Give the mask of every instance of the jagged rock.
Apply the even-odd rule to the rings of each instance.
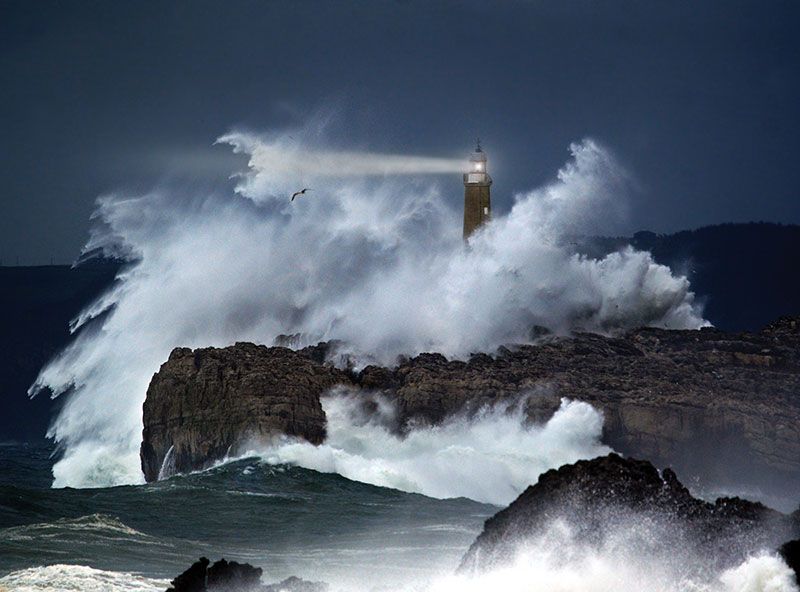
[[[333,353],[328,343],[298,351],[245,344],[219,349],[176,349],[151,382],[144,408],[142,465],[147,480],[157,479],[163,466],[166,473],[204,468],[254,435],[259,438],[281,433],[301,436],[316,444],[324,438],[324,417],[318,397],[335,383],[387,394],[397,402],[399,427],[441,421],[449,415],[529,393],[526,409],[531,420],[548,420],[563,397],[587,401],[605,414],[604,442],[623,453],[652,459],[657,465],[669,465],[690,478],[713,485],[757,485],[777,493],[792,493],[800,487],[800,334],[798,317],[783,317],[759,333],[727,333],[711,329],[696,331],[640,329],[614,338],[582,333],[567,337],[542,336],[537,344],[502,347],[492,356],[478,353],[467,361],[449,360],[440,354],[425,353],[403,361],[395,368],[368,366],[359,373],[336,370],[322,362]]]
[[[205,557],[202,557],[184,572],[171,581],[171,587],[165,592],[326,592],[329,588],[328,583],[308,581],[292,576],[278,583],[266,585],[261,583],[263,570],[246,563],[238,563],[234,561],[227,561],[223,558],[213,564]]]
[[[280,347],[271,348],[245,343],[238,343],[231,347],[198,349],[176,348],[154,376],[148,388],[143,415],[144,428],[141,449],[142,470],[148,482],[173,473],[202,469],[230,454],[235,454],[252,442],[263,442],[274,436],[284,434],[303,438],[313,443],[321,443],[325,436],[325,417],[320,402],[320,395],[335,384],[350,381],[346,373],[313,360],[310,355]],[[318,347],[311,354],[318,354]]]
[[[260,590],[261,568],[256,568],[248,564],[241,564],[234,561],[228,562],[224,558],[211,565],[207,558],[201,557],[199,561],[194,563],[184,572],[171,581],[171,586],[166,592],[247,592]]]
[[[260,582],[263,570],[246,563],[241,564],[234,561],[228,562],[224,558],[209,567],[207,573],[206,585],[209,592],[244,592],[260,590]]]
[[[185,571],[176,577],[171,582],[171,587],[167,589],[167,592],[204,592],[206,589],[206,574],[208,566],[210,562],[207,558],[201,557],[198,561],[194,563]]]
[[[384,378],[384,384],[395,394],[402,421],[435,423],[456,412],[531,392],[526,411],[533,420],[545,420],[557,409],[561,396],[586,401],[605,412],[604,442],[623,453],[649,458],[658,464],[674,466],[682,475],[717,485],[756,485],[790,494],[800,488],[800,336],[798,318],[783,318],[759,333],[727,333],[711,329],[692,331],[640,329],[615,338],[586,334],[546,339],[539,344],[501,348],[494,357],[474,355],[469,361],[447,360],[436,354],[423,354],[402,364]],[[381,388],[376,371],[369,368],[369,388]]]
[[[484,528],[466,554],[459,569],[463,571],[480,571],[509,561],[522,543],[545,533],[546,529],[557,521],[569,525],[574,540],[587,545],[601,546],[615,528],[630,529],[633,525],[650,533],[644,537],[645,543],[667,552],[697,544],[707,565],[720,561],[737,563],[752,552],[765,548],[777,549],[782,542],[797,535],[799,527],[791,518],[757,503],[737,498],[719,498],[713,504],[693,497],[668,468],[662,474],[649,462],[623,458],[613,453],[604,457],[563,466],[542,474],[536,484],[529,487],[510,505],[486,521]]]

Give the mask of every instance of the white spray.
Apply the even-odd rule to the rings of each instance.
[[[516,556],[505,565],[477,574],[444,576],[425,588],[426,592],[482,592],[488,590],[501,590],[509,592],[636,592],[649,591],[672,592],[798,592],[793,572],[782,559],[772,554],[756,552],[734,567],[718,571],[706,565],[707,557],[688,541],[685,548],[660,549],[656,554],[647,550],[648,543],[635,535],[637,527],[632,518],[630,523],[620,524],[600,548],[587,547],[564,525],[554,524],[539,536],[521,543]]]
[[[527,424],[523,400],[482,410],[472,417],[454,415],[439,426],[417,428],[403,438],[387,428],[395,409],[389,402],[382,402],[377,413],[364,418],[358,409],[364,395],[339,394],[322,399],[328,422],[328,436],[325,444],[318,446],[298,441],[287,441],[265,450],[252,450],[270,463],[288,463],[323,472],[334,472],[353,480],[439,498],[467,497],[474,500],[501,505],[509,504],[544,471],[583,459],[609,453],[610,449],[600,443],[603,421],[602,415],[587,403],[563,400],[560,408],[548,422],[540,426]]]
[[[305,343],[334,338],[343,340],[357,357],[392,364],[398,355],[436,350],[455,357],[493,349],[502,343],[527,341],[531,325],[544,325],[561,332],[574,327],[602,331],[645,325],[696,328],[704,324],[686,279],[655,263],[649,254],[628,249],[597,260],[585,258],[564,247],[566,233],[599,231],[597,211],[608,212],[624,200],[627,177],[606,150],[590,140],[572,146],[572,158],[551,185],[516,197],[512,211],[496,218],[465,247],[461,237],[460,212],[448,206],[435,185],[416,178],[335,176],[329,174],[330,155],[301,181],[288,165],[271,168],[271,155],[288,141],[282,136],[266,142],[245,134],[230,134],[222,140],[251,155],[250,173],[242,179],[235,194],[194,194],[162,190],[136,197],[112,195],[99,199],[95,227],[87,247],[125,256],[132,261],[112,290],[78,317],[74,325],[89,325],[66,350],[44,368],[30,392],[49,387],[56,394],[73,391],[49,431],[65,451],[54,469],[55,485],[83,487],[141,482],[138,452],[142,426],[142,405],[150,378],[174,347],[224,346],[240,340],[270,344],[276,335],[300,333]],[[290,203],[288,196],[302,186],[313,187],[309,195]],[[381,169],[364,160],[352,172]],[[294,150],[318,153],[327,151],[306,145]],[[404,172],[407,168],[383,168],[384,172]]]

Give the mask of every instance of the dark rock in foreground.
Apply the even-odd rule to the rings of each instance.
[[[328,585],[321,582],[311,582],[292,576],[278,583],[266,585],[261,583],[262,569],[254,567],[249,564],[241,564],[234,561],[228,562],[224,558],[211,565],[207,558],[201,557],[199,561],[194,564],[171,582],[172,586],[165,592],[326,592]]]
[[[234,561],[228,562],[224,558],[211,565],[207,558],[201,557],[199,561],[194,563],[184,572],[171,581],[171,586],[166,592],[255,592],[261,590],[260,581],[263,569],[254,567],[248,564],[241,564]]]
[[[756,485],[770,491],[791,495],[800,487],[800,319],[785,317],[757,333],[727,333],[708,328],[701,331],[641,329],[616,337],[587,334],[539,339],[539,344],[503,347],[494,355],[476,354],[467,361],[449,360],[439,354],[423,353],[392,368],[369,366],[356,375],[324,365],[325,345],[296,350],[242,344],[220,349],[176,349],[151,382],[144,408],[142,464],[147,480],[155,480],[164,466],[166,474],[204,468],[252,439],[287,433],[319,444],[325,436],[325,418],[318,398],[336,383],[367,391],[380,391],[397,401],[399,430],[415,423],[438,423],[450,415],[523,395],[530,395],[526,407],[530,419],[544,421],[557,409],[561,396],[588,402],[605,414],[604,442],[624,454],[652,459],[656,464],[672,466],[683,475],[711,485]]]
[[[564,466],[542,474],[536,484],[527,488],[512,504],[486,521],[484,528],[465,556],[459,569],[463,571],[482,571],[510,560],[521,543],[542,537],[553,524],[566,525],[570,533],[569,543],[571,547],[582,545],[599,548],[610,540],[618,547],[618,535],[636,537],[636,553],[644,555],[650,550],[657,555],[675,557],[680,553],[702,557],[703,566],[730,567],[743,560],[751,553],[766,549],[778,550],[783,542],[797,536],[800,526],[795,517],[786,516],[757,503],[737,498],[719,498],[713,504],[693,497],[669,468],[660,473],[650,462],[628,459],[612,454],[607,456]],[[790,546],[785,552],[790,556],[798,550]]]

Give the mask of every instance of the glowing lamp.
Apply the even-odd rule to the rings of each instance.
[[[470,156],[470,165],[469,170],[464,176],[464,182],[471,184],[484,184],[491,183],[490,179],[486,171],[486,163],[487,161],[486,154],[481,148],[479,142],[475,150]]]

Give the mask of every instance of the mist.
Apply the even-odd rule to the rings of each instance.
[[[394,364],[399,356],[434,350],[461,359],[476,351],[492,351],[503,343],[531,341],[531,326],[540,325],[562,334],[576,328],[607,333],[645,325],[693,329],[707,324],[686,279],[655,263],[649,253],[626,249],[596,260],[579,255],[570,247],[570,235],[604,232],[625,212],[631,177],[603,145],[588,139],[571,145],[571,158],[545,186],[515,195],[511,212],[497,216],[465,244],[461,237],[461,212],[447,204],[436,178],[418,174],[330,176],[330,164],[350,159],[353,153],[333,156],[322,134],[302,131],[264,136],[231,132],[219,140],[251,156],[248,171],[238,176],[234,192],[163,188],[141,195],[111,194],[99,199],[86,252],[101,252],[129,260],[112,289],[74,319],[73,330],[81,329],[73,343],[42,370],[30,393],[45,389],[69,397],[48,431],[63,451],[54,468],[54,486],[103,486],[143,481],[138,456],[142,426],[142,405],[150,379],[174,347],[225,346],[240,340],[271,344],[279,334],[295,334],[299,345],[337,338],[358,366],[370,363]],[[376,155],[365,159],[352,170],[376,170],[395,160]],[[269,155],[292,142],[296,154],[274,169]],[[300,163],[305,154],[329,154],[301,173],[285,163]],[[303,185],[314,190],[290,203],[288,197]],[[416,160],[403,157],[393,172],[404,172]]]

